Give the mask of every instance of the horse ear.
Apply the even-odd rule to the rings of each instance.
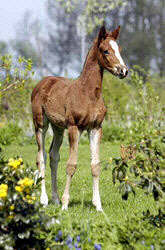
[[[105,40],[107,32],[106,33],[105,25],[103,25],[100,29],[98,37],[98,44],[97,44],[99,48],[99,46],[102,40]]]
[[[118,28],[112,32],[111,31],[111,36],[116,40],[118,37],[120,29],[120,26],[118,26]]]

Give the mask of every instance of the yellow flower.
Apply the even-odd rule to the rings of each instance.
[[[8,219],[13,219],[13,217],[15,216],[12,215],[8,216]]]
[[[7,191],[8,189],[8,185],[6,184],[1,184],[0,186],[0,190],[4,190]]]
[[[15,205],[11,205],[10,208],[11,211],[13,211],[15,207],[13,206]]]
[[[21,186],[15,186],[15,190],[19,192],[22,192],[23,191],[23,187]]]
[[[11,158],[10,157],[8,164],[8,166],[10,166],[14,169],[16,169],[20,166],[21,162],[21,160],[17,159],[19,160],[15,160]],[[21,159],[21,158],[20,157],[20,159]]]
[[[20,165],[23,161],[22,158],[19,158],[18,160],[20,163]]]
[[[31,199],[31,196],[30,195],[26,195],[27,200],[28,199]]]
[[[6,198],[7,197],[8,185],[6,184],[1,184],[0,187],[0,198]]]
[[[34,182],[34,180],[30,179],[26,177],[27,178],[21,179],[18,183],[18,185],[24,186],[25,187],[32,186]]]
[[[7,191],[2,190],[2,192],[0,189],[0,198],[6,198],[7,196]]]

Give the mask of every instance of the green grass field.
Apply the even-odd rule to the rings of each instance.
[[[110,246],[110,237],[115,237],[115,233],[110,226],[114,224],[119,224],[121,225],[127,223],[128,219],[134,216],[141,217],[144,210],[145,212],[148,208],[154,214],[157,212],[155,203],[152,197],[144,195],[144,192],[138,191],[135,197],[131,194],[127,201],[123,201],[116,186],[112,182],[112,168],[109,164],[108,168],[105,167],[110,157],[115,157],[119,155],[119,144],[105,143],[101,144],[101,152],[102,169],[100,179],[100,192],[104,213],[96,212],[95,208],[92,204],[92,179],[90,167],[90,152],[88,144],[81,144],[81,140],[80,140],[77,171],[73,177],[70,192],[70,202],[68,211],[61,211],[61,207],[59,208],[55,207],[51,202],[51,182],[50,177],[49,158],[47,162],[46,175],[46,182],[47,192],[49,199],[49,205],[45,209],[48,214],[52,216],[56,216],[57,210],[60,215],[61,221],[60,227],[64,233],[68,233],[77,235],[82,231],[82,227],[87,233],[89,238],[93,239],[98,243],[102,243],[102,249],[116,249]],[[22,146],[15,144],[5,148],[6,154],[9,157],[13,157],[18,155],[22,157],[26,163],[35,167],[35,162],[37,150],[37,145],[30,145]],[[61,148],[61,159],[58,170],[58,183],[59,195],[61,199],[64,190],[66,178],[66,163],[69,153],[69,149],[66,138]],[[47,152],[49,147],[47,142],[46,146]],[[143,249],[151,249],[149,248],[140,248]],[[92,231],[88,228],[92,227]]]

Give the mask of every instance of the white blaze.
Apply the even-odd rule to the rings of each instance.
[[[110,40],[110,42],[109,43],[112,48],[115,52],[115,56],[116,56],[122,66],[125,66],[125,64],[120,54],[118,45],[114,40]]]

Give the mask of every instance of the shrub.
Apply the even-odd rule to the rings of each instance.
[[[124,140],[126,136],[125,137],[125,132],[124,128],[121,127],[121,126],[113,124],[109,124],[109,122],[104,122],[103,127],[103,133],[102,140],[105,141],[115,142],[116,141],[122,141]]]
[[[18,139],[18,137],[23,135],[23,131],[18,125],[13,123],[10,123],[5,126],[1,128],[0,129],[0,145],[9,145]]]
[[[38,184],[34,185],[34,181],[33,178],[34,174],[31,167],[25,167],[21,158],[14,159],[9,159],[8,162],[1,159],[0,168],[0,234],[0,249],[27,249],[31,248],[40,249],[44,249],[46,245],[45,240],[40,238],[40,234],[48,233],[51,222],[50,218],[43,213],[40,205],[37,201],[37,194]]]

